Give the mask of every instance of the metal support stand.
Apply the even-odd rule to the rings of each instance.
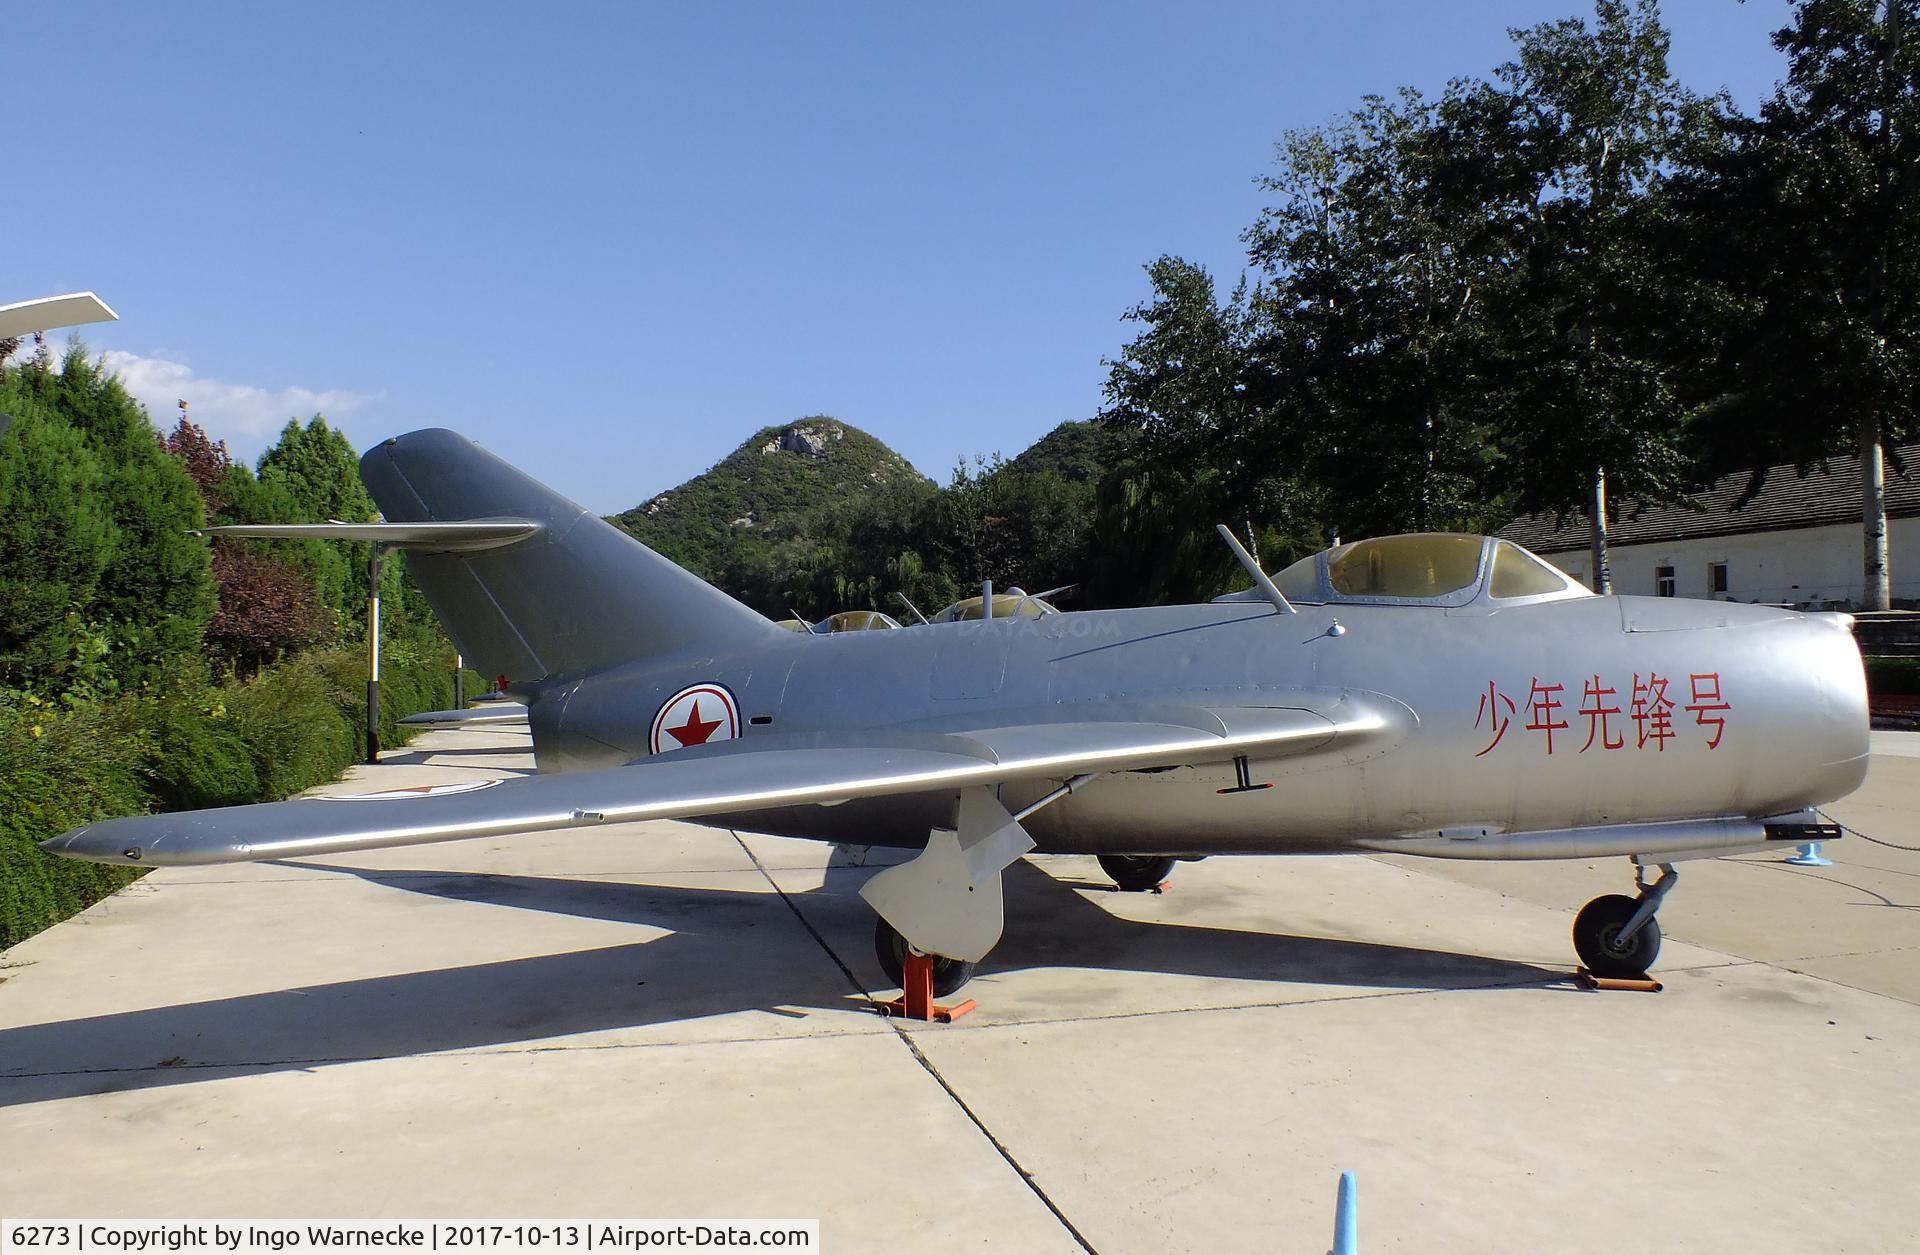
[[[903,966],[903,989],[901,998],[878,1004],[882,1014],[926,1022],[936,1021],[949,1023],[976,1009],[977,1003],[971,998],[948,1007],[934,1003],[932,989],[934,963],[932,957],[908,947]]]
[[[369,585],[368,641],[369,653],[369,677],[367,691],[367,764],[377,764],[380,750],[379,737],[380,663],[380,582],[387,549],[376,543],[371,550],[368,563]]]
[[[1799,846],[1796,853],[1783,861],[1792,865],[1810,867],[1826,867],[1832,865],[1832,861],[1821,854],[1821,843],[1816,841],[1806,843]]]
[[[456,653],[456,660],[454,680],[454,710],[464,710],[466,705],[464,691],[464,660],[462,654]]]

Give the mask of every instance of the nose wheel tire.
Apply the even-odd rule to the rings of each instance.
[[[1172,873],[1176,860],[1170,857],[1119,855],[1101,855],[1097,860],[1101,868],[1115,883],[1120,890],[1130,892],[1149,892],[1159,887]]]
[[[907,940],[882,917],[876,920],[875,941],[876,956],[889,984],[902,987],[907,949]],[[976,971],[976,963],[934,954],[933,983],[932,993],[935,998],[947,997],[966,985]]]
[[[1640,905],[1639,900],[1630,896],[1614,894],[1595,898],[1579,911],[1573,926],[1574,947],[1583,964],[1597,976],[1614,979],[1634,979],[1644,976],[1657,958],[1661,944],[1661,934],[1657,919],[1650,917],[1632,937],[1622,940],[1621,934]]]

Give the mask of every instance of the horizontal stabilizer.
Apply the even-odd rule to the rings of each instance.
[[[524,724],[527,718],[527,708],[524,704],[508,702],[494,702],[478,708],[422,712],[404,717],[399,721],[403,726],[426,727],[464,727],[505,724]]]
[[[514,518],[428,523],[383,523],[251,524],[215,526],[202,529],[202,534],[237,538],[365,541],[422,552],[465,552],[498,548],[524,539],[541,530],[541,524],[533,520]]]
[[[466,784],[454,788],[356,798],[322,798],[106,820],[87,825],[41,845],[51,853],[104,862],[139,864],[203,864],[340,853],[382,847],[640,820],[697,817],[895,794],[942,792],[1021,779],[1063,778],[1089,772],[1220,762],[1239,755],[1292,756],[1393,737],[1403,731],[1402,716],[1393,710],[1352,706],[1331,717],[1296,708],[1164,708],[1162,721],[1035,723],[950,733],[891,730],[869,733],[762,735],[648,758],[627,766]]]

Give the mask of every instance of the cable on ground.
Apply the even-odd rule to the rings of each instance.
[[[1834,824],[1847,834],[1876,845],[1906,852],[1920,853],[1920,846],[1905,845],[1888,841],[1870,836],[1839,821],[1827,813],[1816,809],[1816,813],[1829,822]]]

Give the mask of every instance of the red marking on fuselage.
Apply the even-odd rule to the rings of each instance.
[[[678,727],[672,727],[665,729],[684,747],[706,743],[714,730],[722,726],[723,720],[701,720],[699,700],[696,698],[687,722]]]
[[[718,683],[703,683],[686,687],[672,695],[659,709],[653,721],[649,745],[650,752],[656,754],[736,739],[741,733],[737,702],[729,691]]]

